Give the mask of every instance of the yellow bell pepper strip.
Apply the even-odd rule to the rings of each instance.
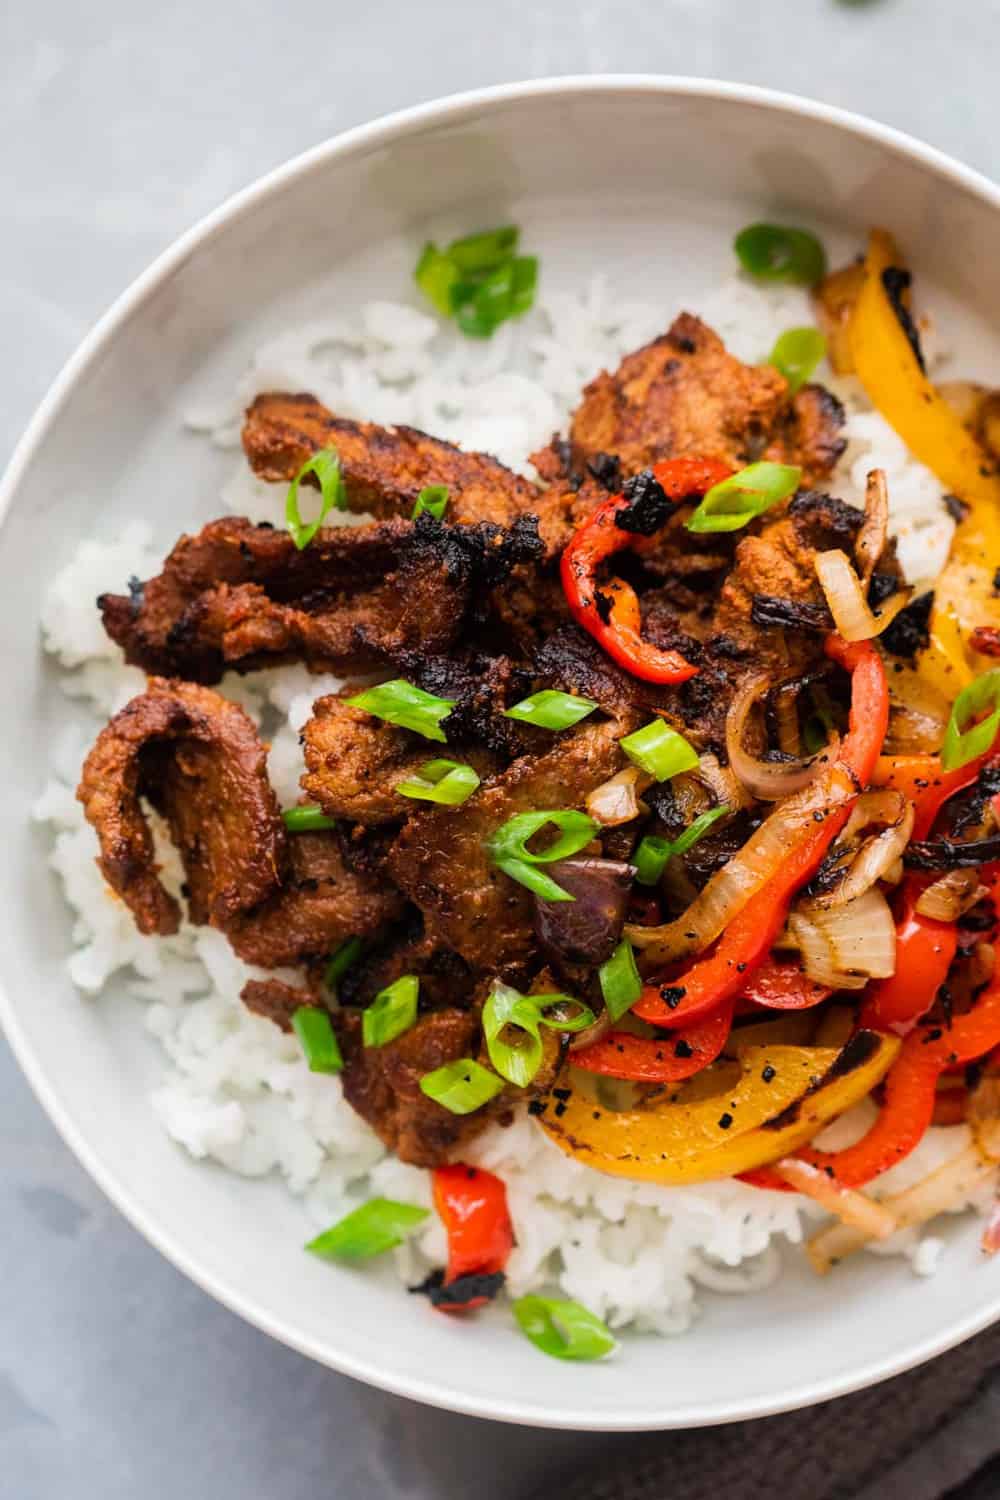
[[[884,1076],[900,1049],[899,1039],[862,1031],[843,1049],[776,1045],[744,1047],[735,1062],[719,1061],[677,1089],[656,1091],[631,1109],[620,1111],[605,1108],[590,1079],[572,1073],[568,1095],[563,1087],[550,1096],[538,1121],[563,1152],[607,1174],[671,1185],[728,1177],[774,1161],[808,1143],[826,1123],[861,1101]]]
[[[923,372],[887,290],[884,273],[900,266],[898,254],[890,236],[884,230],[872,230],[865,264],[866,276],[854,305],[848,331],[853,364],[869,398],[913,452],[969,509],[955,532],[950,559],[936,585],[930,628],[931,644],[920,661],[923,672],[950,699],[966,684],[968,640],[976,626],[1000,626],[1000,599],[993,596],[993,579],[1000,562],[1000,475],[992,461]]]

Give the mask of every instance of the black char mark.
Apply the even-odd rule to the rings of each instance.
[[[909,289],[912,279],[910,271],[899,267],[888,266],[881,273],[882,283],[901,327],[908,341],[922,373],[926,374],[926,367],[918,331],[909,310],[904,301],[904,295]]]

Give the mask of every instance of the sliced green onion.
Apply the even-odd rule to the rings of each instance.
[[[512,267],[513,273],[510,316],[516,318],[521,316],[533,306],[537,286],[539,262],[537,256],[516,257]]]
[[[617,1349],[617,1342],[603,1321],[577,1301],[560,1300],[529,1294],[514,1301],[511,1308],[522,1332],[542,1352],[555,1358],[583,1361],[592,1361],[606,1357]]]
[[[382,1047],[410,1029],[416,1021],[419,987],[419,979],[413,975],[404,975],[378,993],[362,1015],[363,1044],[367,1047]]]
[[[776,341],[767,362],[778,370],[787,380],[790,394],[797,392],[813,373],[826,354],[826,340],[818,329],[811,327],[797,327],[784,331]]]
[[[794,492],[802,476],[800,467],[766,462],[760,462],[749,466],[712,487],[706,494],[686,524],[688,530],[698,533],[727,532],[740,529]]]
[[[428,242],[424,247],[414,273],[416,283],[440,313],[449,318],[453,312],[452,289],[460,277],[459,268],[446,252],[442,252],[434,243]]]
[[[566,902],[575,901],[575,897],[558,884],[555,880],[536,866],[516,858],[496,858],[497,868],[544,900],[556,902]]]
[[[330,989],[335,989],[339,981],[360,955],[363,947],[361,939],[357,936],[352,936],[339,947],[329,960],[324,975],[324,982]]]
[[[734,239],[734,250],[744,270],[759,280],[774,282],[788,282],[812,286],[824,277],[827,263],[824,248],[816,236],[806,230],[767,223],[754,223],[741,231]]]
[[[427,1096],[454,1114],[463,1115],[474,1112],[503,1089],[504,1080],[470,1057],[450,1062],[420,1078],[420,1089]]]
[[[955,770],[989,750],[1000,729],[1000,669],[991,669],[981,675],[959,693],[953,704],[946,729],[941,752],[941,765],[944,772]],[[976,724],[972,722],[988,707],[993,707],[993,712]]]
[[[575,809],[546,810],[517,814],[496,830],[486,845],[496,859],[518,859],[532,865],[551,862],[571,857],[591,842],[600,826],[594,819]],[[538,853],[528,848],[528,841],[550,823],[558,830],[558,836]]]
[[[513,265],[509,262],[491,271],[477,283],[459,282],[454,289],[455,317],[459,327],[466,335],[474,337],[489,337],[498,325],[511,316],[514,280]]]
[[[718,820],[728,814],[730,808],[725,803],[702,812],[672,843],[672,852],[677,855],[683,855],[698,842]]]
[[[663,781],[698,765],[698,755],[688,741],[662,719],[656,719],[619,741],[621,748],[634,763],[658,781]]]
[[[491,1062],[500,1075],[518,1087],[526,1087],[534,1079],[542,1063],[544,1052],[539,1029],[541,1025],[564,1032],[579,1032],[594,1023],[594,1014],[586,1005],[563,993],[525,995],[509,986],[496,982],[483,1009],[482,1026]],[[555,1010],[555,1015],[545,1015],[546,1010]]]
[[[529,723],[554,731],[563,730],[576,724],[593,712],[598,706],[595,700],[554,690],[541,690],[522,700],[504,712],[504,716]]]
[[[286,525],[297,549],[302,550],[312,541],[330,510],[334,508],[342,509],[346,508],[346,495],[337,452],[331,448],[322,448],[304,463],[292,481],[286,497]],[[321,499],[320,513],[313,523],[304,523],[301,517],[298,500],[300,482],[311,473],[319,480]]]
[[[421,513],[428,513],[440,520],[444,515],[449,499],[449,486],[441,484],[424,487],[419,493],[412,512],[412,518],[416,519]]]
[[[343,1066],[343,1058],[327,1012],[315,1006],[299,1006],[292,1016],[292,1026],[299,1040],[310,1071],[320,1073],[331,1074],[339,1072]]]
[[[450,243],[445,253],[459,270],[464,273],[488,271],[511,259],[516,251],[519,238],[519,230],[516,226],[508,225],[456,239]]]
[[[437,697],[402,679],[397,679],[375,686],[347,700],[350,705],[360,708],[386,721],[411,730],[428,739],[445,742],[446,736],[440,725],[454,707],[454,701]]]
[[[322,808],[314,803],[283,810],[282,817],[287,830],[293,833],[311,832],[331,829],[336,826],[336,820],[324,813]]]
[[[617,1020],[629,1010],[640,997],[643,986],[637,968],[631,943],[624,937],[610,958],[599,967],[598,976],[607,1010],[613,1020]]]
[[[420,767],[418,776],[397,783],[395,790],[402,795],[419,800],[424,800],[455,807],[466,801],[480,785],[480,777],[471,766],[447,759],[435,759],[425,763]]]
[[[306,1244],[305,1249],[324,1258],[353,1261],[367,1260],[401,1244],[404,1238],[429,1217],[426,1209],[383,1198],[375,1198],[362,1205]]]
[[[638,883],[647,886],[654,886],[658,884],[673,852],[673,846],[669,840],[655,835],[644,835],[636,848],[631,860],[636,870],[636,879]]]

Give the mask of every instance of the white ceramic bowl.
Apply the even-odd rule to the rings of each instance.
[[[68,1143],[130,1221],[202,1287],[264,1330],[330,1366],[405,1395],[478,1415],[552,1426],[619,1429],[696,1425],[745,1418],[826,1399],[898,1372],[960,1341],[1000,1316],[1000,1265],[979,1262],[974,1224],[952,1224],[941,1271],[933,1281],[917,1280],[904,1265],[861,1257],[821,1284],[793,1257],[781,1283],[757,1297],[713,1301],[696,1331],[679,1343],[634,1338],[615,1362],[574,1367],[546,1361],[499,1316],[470,1326],[436,1315],[389,1278],[338,1270],[302,1254],[302,1211],[276,1184],[249,1182],[192,1162],[159,1129],[146,1098],[162,1063],[143,1033],[139,1008],[119,996],[86,1003],[66,980],[71,921],[45,861],[46,841],[26,816],[42,780],[47,741],[69,708],[52,685],[39,648],[38,609],[48,579],[85,535],[109,534],[137,510],[156,519],[164,540],[214,513],[219,458],[181,432],[179,418],[196,392],[236,376],[248,351],[289,317],[305,316],[317,298],[397,295],[424,236],[512,218],[528,227],[548,277],[577,284],[595,266],[609,267],[617,280],[663,299],[664,323],[730,267],[732,231],[754,217],[817,223],[834,249],[857,246],[872,221],[897,230],[970,373],[1000,375],[991,317],[1000,301],[1000,194],[989,182],[902,135],[821,106],[740,86],[642,77],[562,80],[498,88],[430,104],[349,133],[271,174],[187,234],[120,298],[68,365],[26,433],[2,488],[0,612],[9,709],[0,747],[5,858],[0,873],[0,1014],[26,1073]]]

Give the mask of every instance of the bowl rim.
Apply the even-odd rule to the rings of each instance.
[[[76,384],[100,358],[124,324],[190,256],[208,247],[219,231],[251,212],[271,194],[326,163],[393,143],[420,126],[456,123],[492,108],[540,97],[634,94],[734,102],[822,123],[875,144],[955,184],[1000,212],[1000,186],[983,174],[905,132],[853,112],[787,92],[702,77],[624,73],[569,75],[511,82],[456,93],[414,105],[347,129],[266,172],[189,227],[124,289],[84,337],[44,395],[16,447],[0,483],[0,525],[4,521],[20,484]],[[141,1207],[67,1114],[40,1058],[31,1047],[6,988],[0,984],[0,1022],[20,1066],[41,1105],[77,1159],[127,1221],[172,1264],[218,1302],[270,1336],[327,1367],[391,1393],[457,1413],[523,1425],[574,1430],[635,1431],[708,1426],[772,1415],[824,1402],[888,1379],[947,1351],[1000,1319],[1000,1293],[964,1319],[917,1343],[848,1371],[747,1400],[705,1404],[676,1416],[654,1410],[591,1412],[557,1405],[542,1413],[511,1397],[472,1397],[441,1378],[400,1376],[367,1359],[343,1354],[299,1333],[224,1284]]]

